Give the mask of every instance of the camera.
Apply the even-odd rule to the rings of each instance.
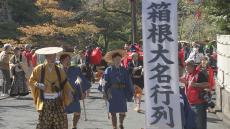
[[[200,93],[200,97],[206,101],[208,105],[208,107],[214,108],[215,107],[215,103],[212,101],[212,97],[210,92],[206,91],[204,91]]]

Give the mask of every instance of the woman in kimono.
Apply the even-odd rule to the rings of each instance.
[[[135,99],[136,108],[134,110],[138,112],[140,112],[140,108],[141,102],[142,93],[144,86],[143,68],[143,62],[141,61],[139,61],[139,57],[138,53],[134,53],[136,52],[132,53],[132,59],[128,64],[129,73],[130,73],[134,87],[135,91],[134,99]]]
[[[73,118],[72,129],[77,129],[77,124],[80,118],[81,110],[80,104],[80,100],[81,100],[85,98],[85,91],[90,88],[90,84],[82,74],[80,68],[75,66],[70,66],[71,62],[71,58],[69,54],[62,54],[60,57],[60,62],[63,68],[67,75],[68,80],[70,83],[73,89],[75,90],[74,95],[74,100],[70,105],[65,108],[65,112],[69,114],[72,113],[74,113]],[[82,82],[79,82],[80,81]]]
[[[25,73],[23,69],[22,68],[21,64],[22,60],[22,56],[20,52],[20,48],[16,47],[14,49],[14,54],[11,58],[9,62],[10,64],[11,70],[11,74],[13,78],[13,82],[12,83],[10,92],[10,96],[25,96],[29,94],[29,93],[26,81]]]
[[[125,53],[125,51],[121,50],[116,50],[109,52],[105,55],[105,59],[107,62],[113,64],[105,70],[104,77],[105,82],[104,91],[104,97],[107,101],[107,107],[108,111],[111,115],[112,119],[112,123],[113,129],[117,129],[117,118],[116,114],[119,113],[119,124],[120,129],[124,129],[123,123],[125,116],[126,111],[127,113],[127,101],[131,101],[134,93],[132,84],[131,79],[128,72],[125,68],[121,67],[121,60]]]

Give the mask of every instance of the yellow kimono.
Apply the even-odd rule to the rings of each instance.
[[[29,84],[31,89],[32,95],[37,111],[39,111],[43,109],[43,102],[40,98],[40,89],[35,86],[36,84],[40,82],[41,71],[42,67],[43,64],[36,66],[33,71],[31,75],[29,80]],[[49,70],[47,64],[47,63],[45,63],[45,76],[44,80],[45,88],[44,93],[52,93],[55,91],[52,91],[52,83],[54,83],[58,85],[59,87],[59,82],[56,70],[54,66],[52,70]],[[64,86],[63,90],[61,92],[61,99],[63,102],[63,106],[68,106],[72,101],[72,92],[74,92],[74,91],[71,87],[71,86],[68,81],[67,81]],[[62,82],[66,79],[66,75],[64,71],[60,68],[59,69],[61,77],[61,82]]]

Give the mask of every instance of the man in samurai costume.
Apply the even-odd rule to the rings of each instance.
[[[131,101],[133,97],[134,93],[134,91],[131,79],[129,75],[129,71],[122,67],[121,66],[121,60],[124,55],[125,55],[125,51],[121,50],[113,50],[115,51],[108,52],[105,56],[105,60],[112,65],[105,70],[104,77],[105,82],[104,91],[104,97],[107,101],[107,105],[108,111],[111,114],[112,120],[113,129],[117,129],[117,118],[116,114],[119,113],[119,127],[120,129],[124,129],[123,123],[125,116],[125,112],[127,112],[127,101]]]
[[[36,108],[39,114],[38,124],[37,125],[37,129],[67,129],[66,120],[66,115],[64,112],[64,108],[69,105],[72,101],[72,95],[74,91],[67,80],[66,74],[65,74],[64,70],[63,70],[57,66],[55,62],[56,57],[56,53],[63,51],[63,49],[58,47],[46,47],[48,48],[43,48],[36,51],[36,54],[41,54],[45,55],[46,60],[44,64],[41,64],[35,67],[29,80],[30,86],[32,93],[32,97],[33,97]]]
[[[74,100],[73,101],[70,105],[65,108],[65,112],[69,114],[72,113],[73,113],[73,116],[72,129],[77,129],[77,124],[80,118],[81,111],[80,100],[84,99],[85,97],[85,91],[90,88],[90,84],[84,76],[82,75],[81,70],[79,67],[75,66],[70,66],[71,62],[71,58],[69,54],[62,54],[60,57],[60,62],[63,68],[67,75],[67,77],[72,87],[75,91],[73,96]]]

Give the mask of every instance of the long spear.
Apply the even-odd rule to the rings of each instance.
[[[83,96],[83,92],[81,83],[82,81],[80,77],[77,77],[77,80],[74,82],[77,84],[79,84],[81,93]],[[84,120],[87,121],[86,111],[84,98],[82,99],[83,103],[83,107],[85,118]]]

